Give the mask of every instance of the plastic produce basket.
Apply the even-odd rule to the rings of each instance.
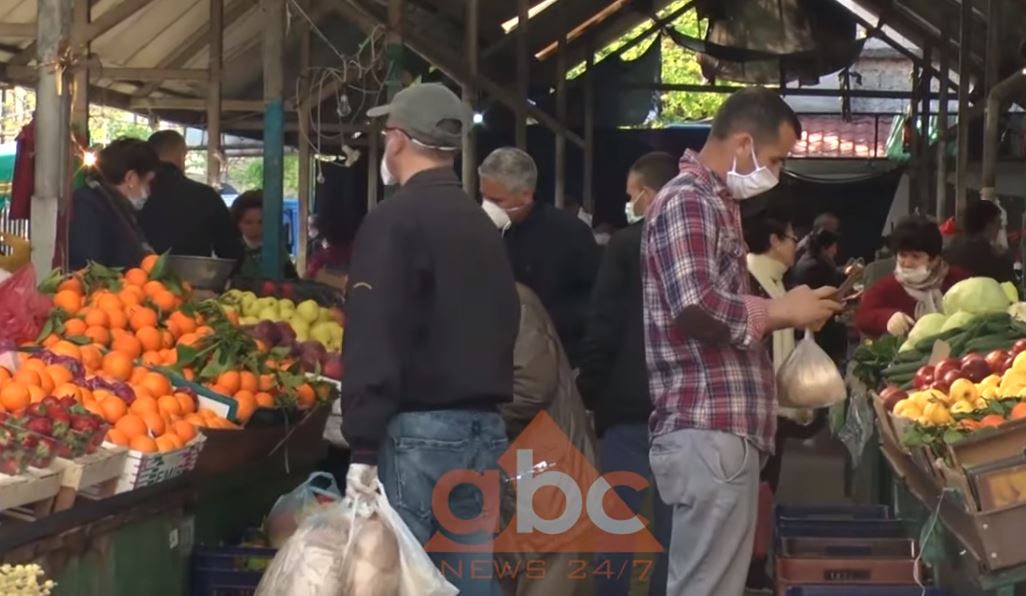
[[[221,547],[199,546],[194,549],[191,564],[191,596],[252,596],[255,592],[264,571],[276,554],[276,550],[267,548],[245,547]]]
[[[891,510],[884,506],[838,506],[814,506],[808,507],[778,506],[775,511],[775,533],[778,540],[785,537],[865,538],[897,538],[905,534],[900,520],[895,519]]]
[[[786,596],[947,596],[946,592],[938,588],[928,587],[924,590],[916,585],[884,586],[850,585],[846,586],[842,585],[823,586],[815,585],[793,586],[787,590]]]

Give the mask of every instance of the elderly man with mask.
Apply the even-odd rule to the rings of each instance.
[[[504,238],[516,281],[528,286],[538,295],[553,320],[572,366],[577,367],[590,294],[598,267],[600,253],[590,227],[573,215],[536,199],[537,169],[533,159],[526,152],[510,147],[494,150],[479,166],[480,190],[483,200],[506,212],[510,222],[504,231]]]
[[[669,596],[742,596],[754,541],[761,462],[773,451],[777,412],[775,375],[762,339],[778,329],[818,327],[843,308],[834,298],[836,288],[811,289],[803,285],[772,299],[753,296],[749,283],[740,214],[740,202],[775,187],[784,162],[800,134],[801,125],[790,107],[774,92],[756,87],[736,92],[726,100],[715,116],[708,139],[700,152],[686,151],[679,162],[680,174],[665,186],[646,212],[642,251],[646,352],[652,401],[650,462],[661,499],[673,507],[667,590]]]
[[[432,553],[438,563],[463,572],[446,574],[461,594],[495,596],[500,588],[494,579],[471,572],[471,562],[481,558],[490,569],[492,532],[480,531],[470,535],[459,535],[440,521],[431,496],[440,478],[455,470],[475,474],[497,469],[497,460],[507,447],[506,429],[499,408],[512,399],[514,345],[518,329],[519,300],[501,239],[484,213],[464,192],[452,168],[467,118],[460,99],[441,84],[418,84],[399,92],[387,106],[370,109],[369,117],[384,117],[382,175],[386,184],[399,185],[394,194],[367,215],[357,235],[349,279],[342,416],[343,435],[351,446],[352,460],[347,477],[347,494],[356,498],[377,490],[379,477],[390,502],[422,545],[440,531],[456,542],[476,544],[473,554]],[[448,500],[449,513],[467,520],[483,514],[478,491],[466,485],[455,486]]]

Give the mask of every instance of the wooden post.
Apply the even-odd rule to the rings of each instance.
[[[586,70],[584,74],[584,148],[582,196],[582,204],[588,213],[594,214],[594,198],[592,193],[593,183],[594,139],[594,92],[593,71],[595,50],[594,45],[594,36],[589,32],[586,49],[587,54],[586,61]]]
[[[34,194],[31,200],[30,236],[32,243],[32,263],[38,276],[44,276],[51,270],[57,246],[58,219],[63,210],[65,185],[62,176],[65,171],[69,132],[69,115],[65,112],[68,86],[60,60],[63,50],[67,47],[71,28],[73,0],[37,0],[37,34],[36,38],[38,73],[36,93],[35,126],[35,149]]]
[[[222,79],[223,25],[223,0],[210,0],[210,40],[209,45],[207,121],[207,183],[219,191],[221,187],[221,101]]]
[[[936,214],[938,221],[943,222],[947,216],[947,176],[948,172],[947,151],[948,108],[949,61],[948,26],[946,22],[942,29],[942,38],[946,41],[940,45],[938,117],[938,131],[936,177]]]
[[[368,138],[368,143],[367,156],[368,162],[367,211],[370,212],[376,205],[378,201],[380,176],[379,165],[381,157],[381,143],[380,122],[374,119]]]
[[[284,121],[283,90],[284,30],[284,0],[260,0],[263,13],[264,131],[263,138],[264,151],[263,168],[263,213],[262,272],[265,277],[279,280],[283,273],[281,246],[283,188]]]
[[[556,98],[557,120],[565,125],[567,105],[566,98],[566,85],[567,63],[566,50],[567,44],[566,33],[560,35],[558,42],[556,70]],[[555,185],[554,198],[556,207],[562,209],[565,205],[566,167],[566,136],[560,131],[555,131]]]
[[[919,172],[917,174],[919,185],[920,203],[923,213],[929,213],[934,212],[936,208],[933,204],[933,196],[930,192],[930,168],[931,162],[929,149],[930,145],[931,70],[932,60],[932,50],[930,46],[926,46],[923,50],[924,67],[920,71],[920,94],[921,99],[920,120],[919,124],[920,130]]]
[[[528,0],[517,0],[518,22],[516,33],[517,37],[517,51],[516,62],[517,74],[516,78],[517,84],[517,97],[521,104],[516,111],[515,141],[518,148],[527,151],[527,111],[529,87],[529,63],[530,59],[529,38],[529,7]]]
[[[89,97],[88,91],[90,74],[88,66],[90,55],[90,44],[87,39],[88,30],[90,19],[90,0],[75,0],[73,9],[72,26],[72,41],[74,55],[81,65],[74,70],[72,97],[72,111],[71,122],[72,130],[82,135],[88,145]]]
[[[968,1],[961,2],[960,21],[959,50],[959,97],[956,171],[955,214],[961,223],[967,201],[969,145],[969,119],[967,115],[969,106],[970,80],[972,70],[971,59],[972,3]]]
[[[311,106],[309,97],[310,93],[310,74],[311,28],[306,19],[298,19],[300,46],[299,100],[297,108],[297,117],[299,130],[298,139],[298,188],[299,224],[297,265],[300,273],[304,275],[309,256],[308,251],[309,227],[308,223],[311,210],[311,188],[312,184],[311,161],[311,143],[309,129]],[[302,5],[305,10],[309,5],[309,0],[303,0]]]
[[[478,190],[477,179],[476,133],[473,118],[476,105],[476,95],[472,82],[468,82],[461,86],[464,110],[470,121],[464,123],[462,145],[462,178],[464,191],[471,196],[476,196]],[[466,0],[465,50],[471,81],[477,76],[478,68],[479,39],[478,32],[479,21],[478,8],[478,0]]]

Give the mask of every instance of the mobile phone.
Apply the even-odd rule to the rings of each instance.
[[[860,281],[864,270],[860,267],[855,267],[849,274],[847,278],[838,289],[836,296],[837,300],[844,301],[853,290],[855,285]]]

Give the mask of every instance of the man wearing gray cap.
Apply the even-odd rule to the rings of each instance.
[[[394,194],[368,214],[357,235],[348,288],[342,417],[343,434],[352,447],[352,463],[347,474],[347,495],[358,497],[376,491],[379,480],[390,502],[423,545],[437,532],[458,543],[475,543],[473,556],[431,553],[438,565],[445,559],[445,577],[465,595],[497,595],[501,591],[489,574],[472,573],[471,566],[491,569],[490,545],[494,530],[479,530],[469,536],[444,524],[454,518],[485,520],[497,512],[484,509],[479,491],[465,484],[453,486],[449,498],[432,503],[433,491],[440,478],[453,471],[464,471],[469,476],[496,469],[498,459],[508,445],[499,405],[512,399],[514,346],[519,324],[519,301],[501,237],[484,211],[464,193],[452,166],[467,118],[460,99],[442,84],[418,84],[397,93],[390,104],[367,111],[370,118],[385,118],[381,174],[386,185],[400,185]]]

